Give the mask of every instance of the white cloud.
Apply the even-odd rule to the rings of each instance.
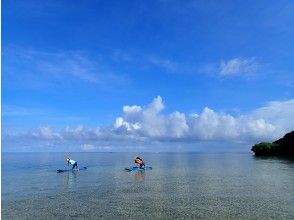
[[[82,150],[88,151],[95,150],[96,149],[95,145],[89,144],[83,144],[81,147]]]
[[[61,51],[47,52],[30,49],[24,49],[16,47],[9,47],[4,50],[4,58],[11,61],[6,63],[6,69],[11,69],[5,74],[12,74],[19,69],[14,67],[20,65],[25,82],[39,82],[48,83],[48,81],[52,80],[60,82],[66,82],[69,80],[78,80],[89,83],[106,85],[126,83],[129,80],[125,74],[122,78],[121,74],[116,74],[112,71],[112,67],[102,63],[101,58],[92,56],[86,52],[80,51]]]
[[[258,137],[265,137],[270,136],[275,134],[272,132],[277,132],[277,130],[275,126],[271,124],[266,122],[263,118],[259,118],[261,119],[255,119],[257,120],[250,121],[246,124],[247,128],[247,132],[250,132],[251,135]]]
[[[150,57],[147,61],[152,65],[157,66],[168,71],[173,72],[177,71],[179,68],[178,63],[175,62],[169,59],[167,59],[151,56],[153,57]]]
[[[128,131],[136,130],[140,129],[140,124],[138,123],[132,123],[124,121],[125,120],[121,117],[118,117],[115,122],[115,123],[114,127],[117,128],[122,128],[122,127],[126,129]]]
[[[62,137],[58,132],[54,132],[51,127],[45,126],[43,126],[39,128],[38,127],[37,131],[32,133],[33,136],[37,138],[40,138],[48,140],[58,139],[62,139]]]
[[[294,99],[289,99],[291,100],[281,101],[273,101],[268,103],[263,107],[257,109],[250,114],[254,118],[264,118],[264,120],[269,121],[273,123],[277,129],[284,133],[292,129],[293,131],[294,127],[294,119],[293,121],[294,115]]]
[[[164,105],[162,99],[159,95],[148,106],[138,106],[136,105],[123,107],[123,114],[116,119],[112,127],[96,128],[91,128],[83,126],[69,127],[55,130],[47,126],[41,127],[33,132],[29,132],[24,135],[28,138],[32,137],[35,140],[51,141],[55,143],[65,143],[73,142],[80,143],[81,149],[86,150],[101,150],[103,146],[109,146],[136,143],[149,143],[155,141],[174,141],[181,142],[215,141],[220,140],[234,142],[243,142],[254,143],[258,141],[270,141],[280,137],[286,133],[294,129],[294,100],[278,101],[268,103],[264,106],[248,113],[237,116],[215,111],[206,106],[200,113],[187,114],[176,111],[170,114],[163,114]],[[18,136],[14,134],[11,138],[15,140]]]
[[[186,64],[177,62],[168,58],[158,56],[158,55],[135,54],[133,54],[123,51],[115,50],[112,55],[111,58],[115,61],[120,63],[131,64],[133,68],[135,66],[140,69],[148,67],[158,68],[165,71],[174,73],[179,71],[184,72],[182,71],[187,69],[184,67],[188,65]]]
[[[24,50],[18,49],[14,54],[9,51],[11,56],[16,56],[23,59],[22,60],[23,63],[29,63],[31,68],[33,68],[39,72],[51,74],[51,77],[59,78],[63,76],[68,76],[74,77],[81,80],[93,83],[97,83],[101,80],[99,79],[100,74],[98,66],[95,62],[91,60],[84,54],[78,51],[74,52],[69,51],[57,52],[44,52],[36,50]]]
[[[160,137],[164,135],[166,131],[165,132],[166,127],[165,124],[166,122],[164,116],[158,114],[163,110],[164,106],[162,102],[162,98],[159,96],[153,100],[153,102],[146,107],[143,108],[139,106],[124,106],[123,110],[124,110],[124,117],[118,117],[115,124],[115,128],[125,127],[129,131],[139,130],[141,133],[150,137]]]
[[[294,122],[290,119],[294,118],[294,100],[275,102],[270,102],[265,106],[243,115],[237,116],[233,116],[228,114],[217,112],[207,107],[203,109],[202,113],[188,115],[179,112],[175,112],[168,115],[161,114],[164,107],[161,96],[153,100],[151,104],[145,107],[138,107],[132,109],[140,109],[136,111],[124,111],[124,115],[118,118],[114,128],[126,127],[127,132],[152,139],[179,140],[220,140],[218,139],[227,140],[261,140],[264,138],[273,139],[280,136],[294,128]],[[131,106],[127,108],[132,110]],[[135,130],[135,125],[137,125]]]
[[[170,115],[169,116],[167,120],[167,132],[169,132],[172,137],[179,138],[184,137],[189,131],[189,126],[188,126],[185,114],[179,112],[175,112]]]
[[[9,105],[2,104],[2,116],[12,116],[14,117],[23,116],[37,114],[37,111],[35,110],[29,109],[22,107],[17,106]]]
[[[219,68],[219,74],[225,76],[233,75],[246,74],[253,73],[257,71],[259,65],[256,60],[255,58],[233,58],[233,59],[226,61],[221,61]]]
[[[67,127],[61,131],[60,130],[61,135],[67,139],[78,140],[94,140],[98,138],[102,135],[101,132],[100,128],[88,128],[81,125],[80,125],[76,127]]]
[[[190,137],[198,139],[210,140],[217,139],[232,139],[239,135],[236,128],[237,124],[237,119],[230,115],[227,115],[222,113],[218,113],[207,107],[198,115],[192,115],[189,117]]]

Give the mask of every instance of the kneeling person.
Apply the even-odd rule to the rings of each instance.
[[[135,158],[135,163],[141,167],[139,168],[145,168],[145,163],[143,159],[138,156]]]
[[[76,169],[74,168],[78,169],[78,165],[77,162],[69,158],[65,159],[67,160],[67,165],[68,167],[71,163],[72,167],[72,169]]]

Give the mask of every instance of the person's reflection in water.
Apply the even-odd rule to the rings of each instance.
[[[138,170],[135,174],[135,181],[138,182],[143,182],[145,178],[145,171],[143,170],[139,171]]]
[[[74,185],[76,181],[78,173],[78,171],[71,171],[73,172],[68,172],[66,176],[65,182],[68,187],[68,188],[72,188]]]

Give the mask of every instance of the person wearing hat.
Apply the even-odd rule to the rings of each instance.
[[[72,169],[76,169],[74,168],[78,169],[78,165],[76,161],[69,158],[66,158],[67,162],[67,166],[69,166],[71,164],[72,165]]]
[[[140,168],[145,168],[145,163],[143,159],[138,156],[136,156],[135,158],[135,162],[138,166],[139,165]]]

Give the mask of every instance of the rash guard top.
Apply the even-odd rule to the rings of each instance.
[[[72,166],[73,165],[77,162],[75,161],[71,159],[70,158],[69,162]]]

